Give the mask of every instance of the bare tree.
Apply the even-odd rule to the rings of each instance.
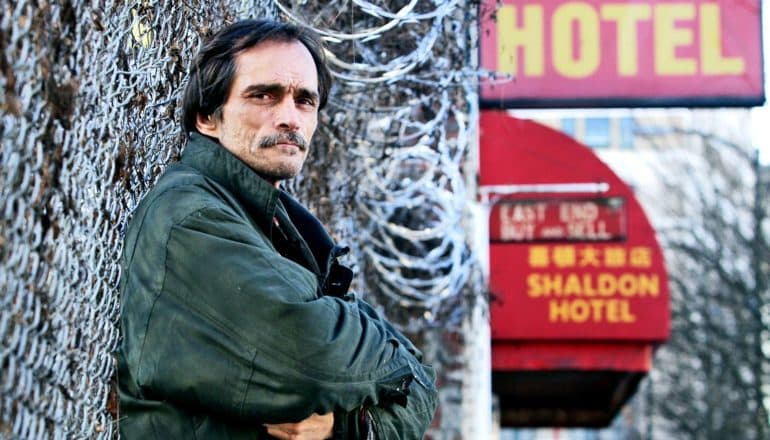
[[[768,192],[770,185],[768,167],[762,167],[757,154],[740,133],[724,133],[723,113],[705,112],[699,115],[714,119],[705,123],[696,115],[697,129],[642,127],[640,137],[655,147],[657,181],[647,187],[640,185],[639,194],[656,226],[666,254],[672,297],[672,332],[670,340],[657,351],[654,371],[639,398],[645,399],[649,417],[640,419],[642,431],[655,438],[740,439],[770,439],[767,408],[764,403],[770,383],[768,336],[770,321],[770,226]]]

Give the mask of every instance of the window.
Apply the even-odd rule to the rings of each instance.
[[[635,120],[631,117],[624,117],[620,119],[620,147],[626,149],[633,149],[634,145],[635,125]]]
[[[610,122],[608,118],[585,118],[585,131],[584,142],[589,146],[593,148],[605,148],[611,146],[611,141]]]
[[[576,133],[576,122],[575,118],[561,118],[561,128],[562,132],[572,137],[574,137]]]

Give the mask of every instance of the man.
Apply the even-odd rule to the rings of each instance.
[[[347,292],[353,273],[336,261],[347,250],[335,245],[318,220],[279,187],[279,181],[296,176],[305,161],[319,112],[326,102],[331,80],[319,39],[307,29],[265,20],[244,20],[222,30],[205,44],[192,66],[183,104],[185,131],[190,135],[180,163],[170,167],[139,205],[128,226],[122,262],[122,344],[119,351],[120,432],[125,439],[207,439],[276,438],[285,439],[422,438],[437,405],[433,370],[420,362],[421,354],[412,344],[364,302]]]

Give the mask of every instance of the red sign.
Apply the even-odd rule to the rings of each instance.
[[[514,119],[504,113],[484,111],[480,119],[481,140],[480,181],[482,190],[494,203],[490,211],[490,288],[494,298],[491,307],[493,341],[562,341],[566,340],[603,341],[663,341],[669,334],[669,292],[663,257],[654,232],[630,188],[596,157],[593,151],[561,133],[533,122]],[[601,195],[583,193],[580,188],[603,188]]]
[[[493,205],[490,214],[490,242],[572,241],[614,241],[624,239],[626,235],[625,202],[624,198],[599,198],[601,199],[539,200],[504,200]]]
[[[480,96],[483,105],[492,107],[619,106],[688,106],[761,105],[764,101],[759,0],[700,0],[678,1],[662,0],[618,1],[596,0],[482,0],[480,8],[480,59],[482,68],[495,73],[495,77],[483,80]]]

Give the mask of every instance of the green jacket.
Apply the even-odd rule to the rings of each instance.
[[[410,342],[363,301],[347,293],[351,273],[335,261],[340,252],[316,218],[285,193],[276,189],[218,144],[204,136],[193,134],[179,163],[170,167],[139,205],[128,226],[121,265],[122,341],[118,352],[119,428],[124,439],[268,439],[262,423],[298,422],[313,413],[335,412],[335,438],[357,438],[362,435],[361,416],[367,413],[379,440],[422,438],[437,406],[433,369],[421,363],[421,354]]]

